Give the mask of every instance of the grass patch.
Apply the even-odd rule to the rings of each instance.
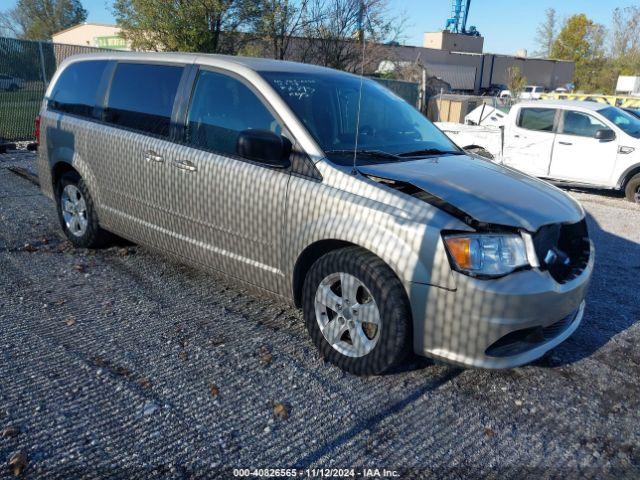
[[[30,140],[34,139],[34,119],[38,114],[44,93],[44,89],[40,90],[19,90],[14,92],[0,91],[0,138],[10,141]]]

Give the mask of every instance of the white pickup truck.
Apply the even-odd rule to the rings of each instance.
[[[555,183],[583,187],[623,190],[629,201],[640,203],[640,119],[618,108],[601,103],[574,101],[535,101],[516,104],[504,118],[503,126],[481,126],[450,123],[436,123],[456,144],[467,150],[490,158],[494,161]]]

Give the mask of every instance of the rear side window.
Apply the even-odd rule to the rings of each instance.
[[[518,126],[525,129],[538,131],[553,132],[556,109],[540,108],[522,108],[518,120]]]
[[[210,71],[200,71],[190,105],[187,125],[186,140],[190,144],[224,154],[236,154],[236,146],[239,135],[242,131],[250,129],[269,130],[279,135],[282,129],[279,123],[256,95],[242,82],[226,75]]]
[[[108,62],[100,60],[101,61],[87,61],[77,62],[70,65],[61,73],[53,89],[49,102],[49,107],[54,110],[87,117],[92,117],[95,105],[99,85]]]
[[[169,133],[171,115],[176,94],[184,67],[163,65],[127,63],[121,63],[117,67],[113,77],[105,117],[107,122],[153,134],[168,137]]]

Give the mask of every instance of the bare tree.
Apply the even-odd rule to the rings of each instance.
[[[535,41],[539,49],[535,53],[536,56],[543,57],[550,57],[552,49],[557,36],[558,25],[556,12],[554,8],[548,8],[545,12],[545,19],[537,28]]]
[[[307,14],[307,7],[310,0],[261,0],[258,4],[258,14],[255,27],[255,32],[259,39],[267,44],[267,52],[275,59],[285,59],[289,51],[293,39],[301,34],[305,27],[305,23],[308,19]]]
[[[610,32],[610,44],[611,56],[616,59],[626,57],[630,55],[640,55],[640,7],[635,5],[624,8],[616,8],[613,12],[612,26]]]
[[[20,32],[19,27],[12,17],[13,9],[12,10],[4,11],[0,12],[0,36],[9,37],[18,37]]]
[[[298,54],[299,60],[348,71],[375,70],[381,58],[380,54],[386,50],[382,44],[394,39],[397,34],[398,19],[391,18],[388,13],[386,0],[310,0],[308,6]]]

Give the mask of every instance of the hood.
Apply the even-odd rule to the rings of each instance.
[[[437,198],[436,206],[447,205],[481,223],[522,228],[534,233],[543,225],[553,223],[574,223],[580,221],[585,215],[580,205],[566,194],[552,185],[519,172],[493,163],[489,161],[465,155],[451,155],[425,159],[361,166],[357,168],[362,174],[410,184]]]

